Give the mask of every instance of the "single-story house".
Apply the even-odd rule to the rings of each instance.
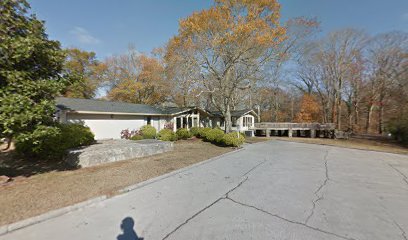
[[[81,99],[60,97],[56,99],[57,110],[56,117],[59,122],[64,123],[82,123],[90,128],[95,135],[95,139],[119,139],[122,130],[128,129],[131,130],[136,130],[145,125],[152,125],[159,131],[165,128],[171,128],[175,131],[180,128],[203,127],[213,127],[217,126],[224,127],[224,122],[220,113],[209,111],[195,107],[187,107],[183,108],[175,107],[161,107],[149,105],[88,99]],[[251,110],[242,110],[240,111],[232,111],[233,130],[242,132],[254,126],[254,121],[257,114]]]

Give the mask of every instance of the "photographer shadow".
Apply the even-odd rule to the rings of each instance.
[[[123,233],[117,236],[117,240],[143,240],[143,238],[139,237],[135,231],[134,230],[134,222],[133,218],[129,217],[127,217],[122,220],[120,227]]]

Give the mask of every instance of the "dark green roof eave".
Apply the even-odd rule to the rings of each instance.
[[[111,113],[121,113],[139,115],[161,115],[170,116],[192,110],[198,108],[194,107],[161,107],[143,104],[136,104],[130,103],[109,101],[92,99],[83,99],[75,98],[58,97],[56,100],[56,105],[58,109],[62,110],[78,112],[93,112],[104,113],[102,112]]]

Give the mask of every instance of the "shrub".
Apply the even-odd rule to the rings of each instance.
[[[408,145],[408,119],[400,118],[402,119],[397,119],[393,120],[388,123],[388,129],[394,138],[396,140],[401,143],[405,145]]]
[[[31,133],[20,134],[16,139],[16,151],[21,154],[27,157],[47,159],[54,159],[58,160],[62,158],[68,149],[89,145],[94,142],[94,136],[88,127],[77,124],[59,124],[55,126],[39,126]]]
[[[176,141],[177,139],[177,134],[172,131],[173,130],[167,129],[163,129],[159,131],[158,135],[158,139],[162,141]]]
[[[144,138],[141,136],[141,131],[139,130],[134,130],[130,131],[129,129],[125,129],[121,131],[121,139],[131,139],[133,140],[142,137],[140,138]],[[133,139],[131,138],[135,138]]]
[[[237,134],[237,132],[230,132],[232,133],[225,134],[223,137],[222,143],[227,146],[238,147],[242,145],[244,143],[245,139],[245,138],[241,133]]]
[[[141,135],[133,135],[133,136],[128,139],[131,140],[135,140],[133,141],[142,140],[145,138]]]
[[[225,135],[224,132],[224,131],[214,128],[216,129],[211,129],[206,135],[205,139],[213,143],[222,143],[223,136]]]
[[[191,138],[192,135],[191,134],[186,128],[181,128],[176,131],[176,132],[178,139],[186,139]]]
[[[80,146],[84,146],[92,144],[95,140],[94,139],[94,135],[91,131],[90,128],[79,124],[60,124],[59,127],[61,129],[62,135],[63,140],[67,145],[68,148],[74,148]]]
[[[156,136],[156,130],[153,126],[149,125],[144,125],[146,126],[141,127],[140,131],[142,136],[143,136],[144,139],[154,139]]]
[[[199,137],[200,128],[198,127],[192,127],[191,129],[190,127],[190,132],[192,136]]]
[[[198,133],[198,137],[205,139],[206,139],[206,134],[212,129],[210,128],[200,128]]]
[[[172,122],[167,122],[166,124],[165,122],[164,128],[167,129],[173,130],[174,126],[174,123]]]

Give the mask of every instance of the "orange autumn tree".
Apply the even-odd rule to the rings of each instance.
[[[232,124],[231,119],[231,110],[233,106],[234,95],[238,90],[247,89],[262,77],[262,70],[269,63],[277,58],[279,45],[286,39],[286,29],[280,25],[280,4],[275,0],[215,0],[215,4],[210,9],[199,11],[180,21],[179,33],[169,41],[165,58],[167,62],[176,61],[180,64],[197,71],[198,75],[190,86],[200,91],[197,95],[205,94],[211,102],[212,106],[221,112],[225,120],[226,132],[230,132]]]
[[[165,79],[164,70],[164,66],[158,59],[134,52],[129,51],[129,53],[119,56],[114,57],[106,61],[109,71],[108,69],[107,77],[109,80],[107,84],[111,87],[108,93],[108,97],[110,100],[141,104],[159,104],[165,102],[169,94],[169,87]]]
[[[295,122],[304,122],[308,123],[313,122],[317,122],[321,119],[320,114],[320,106],[319,104],[313,96],[308,94],[304,94],[302,98],[301,103],[300,110],[298,114],[297,114],[295,118]]]

